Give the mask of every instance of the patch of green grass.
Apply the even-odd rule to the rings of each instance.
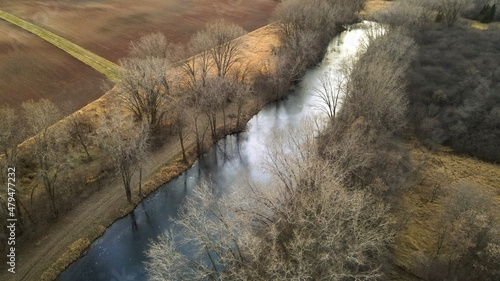
[[[66,52],[72,56],[103,74],[115,82],[119,80],[119,71],[120,67],[114,63],[101,57],[94,53],[84,48],[47,30],[13,15],[0,10],[0,18],[17,26],[33,34],[38,36],[48,42]]]

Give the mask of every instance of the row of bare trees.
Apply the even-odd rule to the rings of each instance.
[[[79,111],[65,118],[65,122],[52,126],[63,117],[63,113],[55,104],[48,100],[43,99],[36,102],[29,101],[22,104],[22,115],[16,114],[15,110],[10,108],[2,108],[0,112],[7,122],[2,123],[3,133],[1,142],[2,156],[2,166],[19,167],[21,179],[35,174],[31,192],[31,205],[33,205],[33,194],[39,185],[43,187],[49,203],[48,205],[52,219],[58,218],[60,210],[60,200],[64,201],[63,194],[67,192],[66,181],[73,176],[74,165],[72,157],[80,153],[79,150],[69,151],[76,145],[80,146],[85,156],[84,165],[94,161],[92,154],[100,154],[94,150],[98,145],[113,158],[113,162],[123,177],[127,196],[129,200],[130,167],[139,163],[146,153],[146,143],[148,130],[139,130],[123,120],[119,120],[120,114],[113,114],[101,124],[96,123],[88,114]],[[19,144],[28,136],[32,136],[20,149]],[[19,196],[28,192],[19,190],[16,194]],[[25,215],[30,216],[28,209],[24,206]],[[24,207],[23,201],[20,197],[17,201]],[[129,140],[141,140],[138,144]],[[36,213],[37,209],[30,211]],[[26,125],[21,127],[21,122]]]
[[[133,113],[137,120],[147,120],[154,136],[160,134],[161,127],[167,123],[171,123],[180,140],[183,158],[187,159],[183,140],[189,132],[185,132],[185,128],[189,127],[190,123],[194,123],[198,152],[201,153],[205,130],[204,124],[208,123],[212,138],[217,138],[219,133],[218,124],[218,117],[222,111],[223,132],[227,130],[225,110],[228,102],[234,98],[238,103],[237,126],[240,122],[241,109],[245,99],[253,93],[252,89],[249,84],[244,82],[244,77],[236,77],[227,75],[236,63],[241,60],[241,37],[246,33],[240,26],[224,21],[218,21],[208,25],[200,31],[194,34],[186,45],[177,45],[169,44],[163,35],[158,33],[145,36],[138,41],[131,44],[129,56],[119,62],[123,68],[122,79],[118,86],[126,109]],[[201,112],[207,118],[208,122],[203,122],[199,117]],[[186,110],[192,111],[192,114],[187,114]],[[174,72],[179,69],[182,73]]]
[[[16,193],[22,206],[24,198],[31,192],[31,209],[27,206],[20,218],[39,212],[35,209],[40,207],[37,198],[37,186],[43,187],[52,219],[58,218],[61,208],[60,203],[66,202],[68,197],[74,197],[80,188],[70,187],[63,183],[76,176],[78,165],[85,165],[107,158],[101,165],[113,167],[122,180],[127,200],[132,203],[132,177],[139,171],[139,197],[141,193],[142,166],[151,148],[151,138],[163,134],[166,130],[175,132],[179,136],[183,158],[187,160],[184,140],[192,131],[185,129],[195,124],[198,153],[202,152],[206,129],[210,127],[213,139],[219,135],[218,120],[222,111],[222,122],[226,130],[226,107],[228,100],[237,103],[237,126],[240,126],[241,107],[253,92],[251,85],[226,75],[241,58],[240,50],[241,44],[239,37],[245,33],[239,26],[220,21],[209,25],[203,30],[194,35],[188,48],[202,54],[188,58],[181,58],[180,47],[169,45],[165,37],[160,33],[147,35],[129,45],[129,56],[120,61],[123,70],[118,88],[120,98],[118,104],[112,104],[108,116],[101,118],[79,111],[68,116],[63,125],[51,126],[64,117],[62,111],[49,100],[31,101],[22,104],[22,115],[7,107],[0,109],[1,122],[0,148],[2,152],[2,166],[23,165],[21,178],[28,176],[34,180],[30,190]],[[190,85],[176,83],[178,77],[169,75],[170,68],[181,65],[188,80],[192,80]],[[32,147],[25,146],[22,159],[18,159],[18,146],[25,138],[31,136],[33,141]],[[86,158],[79,164],[75,162],[77,151],[68,152],[76,145],[81,147]],[[84,185],[91,175],[83,175],[78,185]],[[194,63],[189,73],[186,67],[190,62]],[[198,118],[202,114],[208,118]]]

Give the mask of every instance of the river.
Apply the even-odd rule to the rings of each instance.
[[[322,114],[318,108],[321,104],[314,90],[319,84],[319,78],[325,71],[334,75],[342,57],[357,50],[361,39],[364,35],[363,27],[370,25],[366,22],[352,26],[346,31],[334,38],[330,44],[323,60],[319,65],[308,70],[300,83],[286,99],[268,104],[249,121],[244,132],[227,136],[216,143],[187,170],[177,178],[169,182],[147,197],[129,214],[113,223],[102,236],[93,242],[82,257],[70,265],[57,279],[66,281],[111,280],[121,281],[128,280],[148,280],[143,263],[146,259],[144,252],[148,247],[148,242],[172,227],[169,217],[176,217],[185,197],[201,182],[209,178],[222,190],[244,177],[248,177],[250,181],[258,181],[265,182],[269,177],[262,168],[262,163],[267,159],[266,146],[273,134],[281,129],[297,127],[308,116]]]

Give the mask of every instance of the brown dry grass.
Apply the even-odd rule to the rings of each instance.
[[[57,275],[66,267],[66,260],[73,260],[79,257],[84,250],[90,245],[90,241],[86,238],[83,238],[76,241],[70,245],[68,250],[60,257],[52,267],[41,276],[42,281],[48,280],[52,280],[56,279]]]
[[[441,147],[432,153],[416,142],[410,142],[412,163],[420,172],[416,180],[416,184],[401,197],[399,209],[397,215],[401,216],[408,212],[412,212],[413,214],[407,225],[400,232],[397,237],[394,253],[394,260],[396,265],[409,272],[413,272],[415,268],[415,258],[418,252],[436,253],[437,232],[440,225],[439,217],[443,210],[443,204],[450,193],[452,187],[459,183],[464,182],[472,183],[482,188],[492,191],[500,203],[500,166],[495,164],[485,162],[471,157],[453,154],[452,149]],[[433,188],[437,185],[441,186],[435,199],[431,201]],[[396,279],[403,278],[405,274],[396,274]]]
[[[360,14],[361,17],[367,19],[373,14],[386,8],[393,3],[393,1],[379,0],[368,0],[365,4],[364,9]]]

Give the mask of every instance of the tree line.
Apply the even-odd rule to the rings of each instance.
[[[498,66],[500,61],[498,56],[499,36],[494,26],[490,25],[488,30],[483,31],[463,26],[459,21],[462,16],[479,20],[483,9],[492,3],[488,1],[451,1],[430,1],[419,3],[415,1],[401,1],[379,16],[380,21],[386,22],[393,28],[404,27],[419,45],[417,60],[410,70],[409,98],[412,124],[415,134],[430,147],[443,144],[451,147],[457,152],[471,155],[487,161],[498,162],[500,158],[498,148],[499,144],[498,126],[500,119],[497,114],[499,102],[497,94],[499,90]],[[451,17],[443,23],[441,17]]]

